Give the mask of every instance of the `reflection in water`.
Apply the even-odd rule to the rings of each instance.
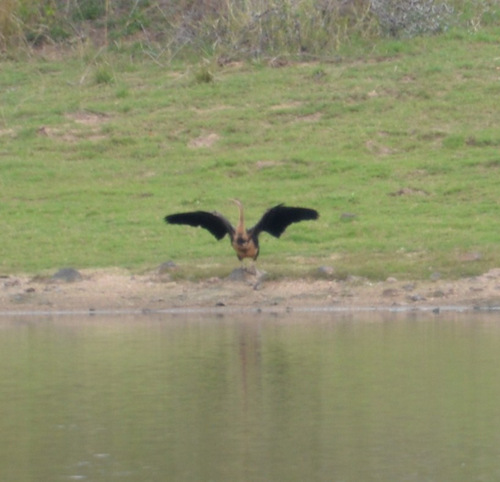
[[[374,315],[290,314],[278,315],[214,315],[119,318],[0,319],[0,420],[2,481],[88,480],[195,481],[277,481],[500,480],[500,325],[495,314],[472,318],[470,314],[411,317],[392,314]]]

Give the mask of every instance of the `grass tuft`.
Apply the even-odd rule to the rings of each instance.
[[[196,72],[195,75],[195,82],[202,84],[206,84],[210,83],[214,81],[214,75],[207,65],[202,65],[204,66],[199,67]]]
[[[109,66],[105,65],[99,65],[96,69],[94,73],[94,80],[96,84],[111,84],[115,81],[113,73]]]

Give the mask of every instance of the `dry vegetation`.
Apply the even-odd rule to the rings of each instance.
[[[182,0],[174,2],[165,0],[4,0],[0,9],[0,46],[4,51],[22,47],[25,51],[42,45],[53,44],[72,46],[88,42],[117,49],[123,48],[124,42],[135,45],[140,51],[155,58],[162,59],[186,55],[217,54],[223,61],[236,57],[249,57],[291,55],[306,58],[333,55],[340,47],[385,35],[400,37],[439,33],[458,25],[476,29],[486,22],[494,21],[498,14],[497,0],[483,0],[476,2],[457,0],[267,0],[236,1],[226,0]]]

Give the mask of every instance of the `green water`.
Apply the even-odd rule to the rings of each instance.
[[[0,318],[0,481],[218,481],[500,481],[500,315],[404,315],[262,314],[258,315],[213,315],[137,317]]]

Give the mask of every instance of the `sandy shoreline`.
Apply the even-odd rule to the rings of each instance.
[[[414,311],[439,311],[500,310],[500,268],[495,268],[480,276],[457,280],[405,281],[392,278],[382,282],[374,282],[361,278],[352,278],[344,281],[303,279],[261,280],[250,274],[237,279],[212,278],[196,282],[172,280],[168,274],[153,273],[137,275],[118,269],[82,270],[78,279],[70,282],[50,277],[44,278],[17,275],[5,276],[0,279],[0,313],[4,315],[10,314],[71,313],[127,313],[174,312],[289,311]]]

